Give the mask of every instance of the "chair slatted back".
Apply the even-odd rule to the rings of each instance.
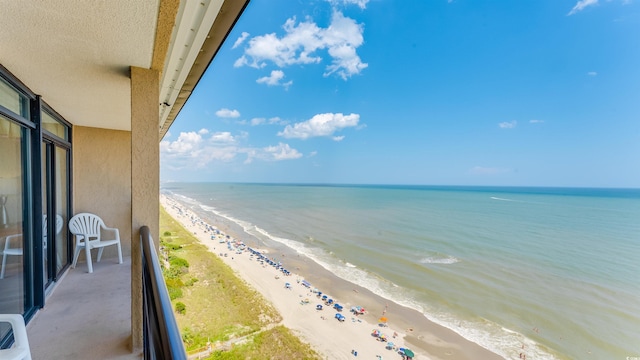
[[[87,236],[91,238],[95,238],[100,239],[100,231],[101,227],[105,227],[103,220],[95,214],[87,213],[79,213],[71,218],[69,225],[69,230],[75,235],[83,235]]]

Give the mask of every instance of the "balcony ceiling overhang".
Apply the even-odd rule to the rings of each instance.
[[[3,29],[0,33],[0,63],[68,121],[75,125],[129,131],[131,127],[130,67],[153,68],[161,72],[158,125],[161,137],[166,132],[247,4],[249,0],[113,0],[107,1],[24,0],[0,2],[0,10],[3,15]]]

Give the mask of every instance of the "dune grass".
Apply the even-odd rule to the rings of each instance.
[[[161,251],[159,255],[163,262],[165,277],[172,299],[175,316],[188,352],[206,347],[208,343],[222,342],[241,337],[246,336],[246,342],[234,346],[227,351],[214,352],[209,359],[276,359],[283,358],[318,359],[319,357],[308,344],[303,343],[285,327],[276,325],[281,321],[281,317],[272,305],[264,299],[262,295],[251,288],[241,279],[236,276],[231,268],[199,242],[195,237],[161,207],[160,212],[160,231]],[[178,312],[175,307],[178,302],[180,303]]]

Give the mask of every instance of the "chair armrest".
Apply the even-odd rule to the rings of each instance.
[[[120,240],[119,233],[119,232],[118,228],[116,228],[102,227],[102,230],[114,232],[115,233],[115,237],[114,240]]]

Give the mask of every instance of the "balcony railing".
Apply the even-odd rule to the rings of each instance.
[[[184,347],[173,312],[172,307],[153,242],[147,226],[143,226],[140,230],[140,236],[142,251],[143,300],[143,342],[145,359],[173,359],[178,360],[187,359]]]

